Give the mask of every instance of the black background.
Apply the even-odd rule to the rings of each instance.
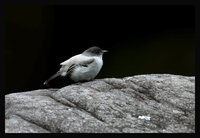
[[[135,75],[148,74],[168,73],[173,74],[189,76],[194,76],[195,70],[195,10],[194,6],[182,5],[118,5],[112,6],[98,5],[54,5],[50,6],[26,5],[7,5],[5,8],[5,49],[4,53],[5,61],[5,72],[4,77],[5,85],[4,92],[8,93],[46,88],[43,86],[43,82],[60,68],[59,64],[74,55],[82,52],[89,47],[95,45],[110,51],[103,56],[104,64],[102,70],[96,78],[118,77],[123,77]],[[62,87],[68,84],[68,81],[63,78],[58,78],[51,83],[50,87]]]

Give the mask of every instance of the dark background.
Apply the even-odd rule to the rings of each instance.
[[[182,6],[168,5],[125,5],[107,6],[103,5],[99,6],[92,5],[88,6],[84,5],[56,5],[52,6],[22,5],[7,5],[5,8],[5,41],[4,56],[5,61],[4,88],[5,94],[15,92],[47,88],[42,85],[44,81],[59,70],[60,66],[59,64],[74,55],[82,52],[86,49],[94,45],[110,51],[103,56],[104,64],[102,69],[96,78],[118,77],[123,77],[135,75],[148,74],[168,73],[173,74],[189,76],[195,76],[195,10],[194,6],[180,5]],[[50,83],[50,88],[59,88],[68,85],[68,80],[62,78],[58,78]]]

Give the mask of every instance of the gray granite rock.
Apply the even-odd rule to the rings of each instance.
[[[5,96],[5,133],[65,133],[69,132],[98,133],[183,133],[195,133],[195,78],[177,75],[163,74],[151,74],[149,75],[143,75],[121,78],[114,78],[98,79],[93,81],[71,85],[58,89],[44,89],[26,92],[15,93],[9,94]]]

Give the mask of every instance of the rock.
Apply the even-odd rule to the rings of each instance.
[[[177,133],[181,132],[188,133],[195,133],[195,78],[177,75],[163,74],[152,74],[150,75],[140,75],[131,77],[119,78],[111,78],[99,79],[88,82],[75,84],[64,87],[60,89],[44,89],[26,92],[16,93],[9,94],[5,96],[5,133],[64,133],[68,132],[99,133]]]

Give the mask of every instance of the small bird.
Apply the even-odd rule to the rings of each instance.
[[[101,69],[103,64],[102,55],[103,57],[104,52],[108,52],[107,50],[103,50],[100,48],[96,46],[92,47],[91,47],[83,52],[83,53],[76,55],[61,63],[60,62],[61,67],[59,71],[48,79],[42,84],[46,85],[53,79],[59,76],[65,77],[63,76],[69,76],[69,78],[75,82],[77,82],[93,80],[97,75]]]

